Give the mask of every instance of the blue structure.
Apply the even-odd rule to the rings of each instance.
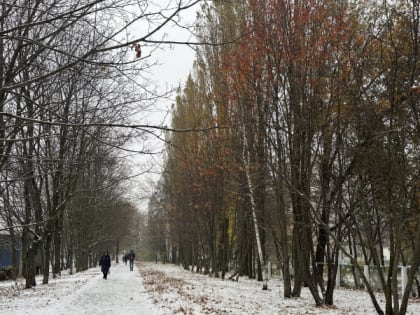
[[[5,234],[1,234],[3,235],[0,235],[0,268],[3,268],[12,267],[13,260],[12,259],[12,252],[13,254],[12,248],[12,244],[10,235]],[[20,249],[16,249],[16,262],[18,265],[19,259],[19,255]]]
[[[21,240],[18,235],[15,240],[15,245],[12,241],[12,237],[8,234],[0,234],[0,280],[11,278],[18,273],[19,266],[19,262],[21,254]],[[42,271],[42,252],[39,250],[35,257],[35,271],[37,275]],[[15,262],[16,266],[13,266],[13,252],[16,256]],[[15,246],[15,251],[13,247],[13,246]]]

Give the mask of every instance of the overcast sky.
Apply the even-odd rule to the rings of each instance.
[[[156,62],[157,64],[148,70],[148,76],[156,85],[158,93],[163,93],[184,85],[187,78],[191,70],[195,55],[194,49],[186,45],[161,45],[159,49],[155,50],[145,47],[143,54],[145,55],[148,63],[152,64]],[[157,181],[160,177],[160,173],[162,165],[162,155],[144,155],[134,154],[131,159],[136,165],[132,169],[132,175],[151,168],[151,171],[129,182],[130,199],[138,205],[142,210],[146,210],[147,204],[147,198],[155,186]],[[172,97],[159,99],[155,106],[144,114],[138,123],[153,125],[165,125],[170,126],[170,111],[171,105],[175,102],[174,98],[175,94],[172,94]],[[194,41],[190,32],[174,25],[170,25],[161,33],[156,35],[155,39],[164,37],[165,40],[182,42],[187,41]],[[181,12],[181,23],[186,24],[193,24],[199,5]],[[161,151],[164,147],[164,143],[157,139],[153,139],[146,144],[153,147],[153,151]],[[166,8],[171,6],[176,0],[153,0],[161,3],[161,7]],[[135,149],[141,149],[142,143],[140,141],[132,147]],[[133,31],[138,34],[141,35],[142,29]],[[182,0],[186,3],[187,0]]]

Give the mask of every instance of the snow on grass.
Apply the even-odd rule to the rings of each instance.
[[[113,265],[108,280],[103,279],[98,267],[72,275],[65,273],[60,277],[50,280],[49,285],[42,285],[42,277],[37,277],[38,286],[30,289],[24,289],[24,281],[0,281],[0,315],[42,315],[98,314],[132,315],[136,314],[161,315],[185,314],[194,315],[209,314],[213,315],[234,314],[282,314],[290,315],[305,314],[325,314],[329,315],[346,314],[376,314],[368,295],[364,290],[336,289],[334,295],[335,307],[317,307],[307,289],[303,287],[301,297],[288,299],[283,298],[282,282],[278,279],[271,279],[268,283],[268,290],[262,290],[262,283],[245,277],[240,277],[238,282],[211,277],[185,270],[181,267],[170,264],[137,263],[133,272],[129,272],[129,267],[123,264]],[[411,298],[407,313],[409,315],[420,314],[420,300]],[[384,298],[377,292],[379,302],[384,305]]]
[[[273,279],[268,282],[268,290],[262,290],[262,283],[241,276],[238,282],[208,277],[210,276],[190,272],[178,266],[146,263],[142,263],[138,265],[146,291],[152,296],[155,303],[174,314],[308,314],[375,314],[376,312],[366,292],[362,290],[340,289],[335,290],[335,305],[330,307],[317,307],[307,289],[303,288],[301,297],[287,299],[283,298],[282,285],[280,279]],[[411,299],[407,314],[420,314],[420,302]],[[384,303],[383,298],[379,298],[380,302]]]

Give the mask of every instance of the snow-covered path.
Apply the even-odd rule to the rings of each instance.
[[[283,299],[283,285],[279,278],[270,278],[268,290],[262,290],[262,283],[242,276],[238,281],[225,280],[185,270],[182,266],[170,264],[139,262],[132,273],[123,262],[117,265],[113,262],[108,280],[103,280],[99,266],[70,276],[65,270],[61,278],[51,279],[48,285],[39,285],[30,289],[24,289],[23,278],[16,283],[10,280],[0,281],[0,315],[90,315],[94,314],[115,315],[221,315],[322,315],[371,315],[376,313],[367,291],[347,288],[336,289],[334,294],[335,305],[331,307],[316,307],[308,288],[302,288],[302,297]],[[420,315],[420,298],[411,298],[406,315]],[[382,293],[374,292],[382,308],[385,301]],[[42,275],[36,281],[42,283]]]
[[[51,279],[50,283],[46,286],[41,285],[29,290],[24,290],[19,294],[26,294],[31,295],[24,299],[16,299],[2,300],[0,304],[1,315],[19,315],[23,314],[38,315],[53,314],[57,315],[78,314],[121,314],[128,315],[135,314],[162,315],[162,312],[154,305],[145,291],[141,278],[136,267],[133,272],[129,272],[129,267],[120,262],[120,264],[111,266],[111,273],[106,281],[102,277],[99,268],[93,268],[83,273],[83,279],[76,274],[73,282],[66,281],[61,282],[60,279]],[[19,301],[25,301],[21,306]]]

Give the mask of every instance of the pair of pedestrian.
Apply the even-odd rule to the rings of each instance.
[[[107,280],[107,275],[110,273],[111,261],[108,251],[105,251],[103,255],[100,260],[99,265],[101,266],[101,270],[103,274],[103,279]],[[130,271],[133,271],[135,255],[135,254],[132,248],[131,251],[126,255],[126,259],[125,261],[129,261]]]

